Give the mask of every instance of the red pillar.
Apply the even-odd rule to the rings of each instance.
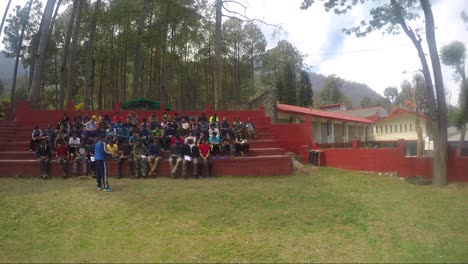
[[[359,149],[359,141],[357,139],[353,139],[352,142],[352,148],[355,149]]]
[[[402,157],[405,157],[405,140],[403,139],[399,139],[397,145],[398,148],[400,152]]]

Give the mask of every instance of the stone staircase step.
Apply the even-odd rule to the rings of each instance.
[[[287,152],[282,148],[250,148],[249,152],[249,156],[260,156],[277,155],[283,155]]]
[[[20,142],[14,141],[16,142],[5,142],[1,144],[0,145],[0,151],[28,151],[29,149],[29,142],[24,141]]]
[[[275,148],[279,147],[279,141],[274,139],[254,139],[256,140],[252,140],[248,141],[250,148]]]
[[[219,176],[265,176],[288,175],[291,173],[291,159],[285,155],[269,155],[271,156],[247,157],[225,158],[213,160],[212,175]],[[7,160],[0,160],[0,177],[36,176],[39,176],[39,163],[35,160],[24,160],[11,159]],[[162,160],[157,170],[157,174],[165,177],[170,176],[168,160]],[[61,167],[54,160],[50,164],[49,176],[55,177],[62,175]],[[108,161],[107,163],[109,176],[114,177],[117,175],[117,161]],[[127,161],[123,167],[124,175],[128,177],[129,167]],[[71,176],[73,163],[69,161],[68,168],[68,176]],[[202,175],[207,175],[205,170]],[[190,168],[188,172],[194,172]]]
[[[26,151],[0,151],[0,160],[28,160],[33,159],[36,157],[36,153],[33,151],[34,152]]]

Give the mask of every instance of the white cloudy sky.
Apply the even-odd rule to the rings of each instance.
[[[307,10],[299,10],[302,0],[245,0],[248,6],[247,15],[257,17],[274,24],[281,24],[288,33],[285,37],[307,56],[305,60],[308,65],[313,66],[312,71],[328,75],[334,73],[346,79],[367,84],[378,93],[383,94],[383,90],[389,86],[398,86],[404,78],[411,78],[411,74],[402,74],[403,71],[413,72],[421,68],[417,54],[408,37],[404,34],[393,36],[384,35],[380,32],[375,32],[365,38],[358,38],[341,33],[341,29],[360,22],[363,17],[367,15],[362,7],[357,8],[350,14],[340,16],[325,12],[323,7],[318,1]],[[468,0],[433,0],[433,10],[437,28],[436,35],[439,47],[452,41],[457,40],[464,42],[468,47],[468,32],[460,17],[461,10],[468,11]],[[453,70],[447,67],[443,68],[446,88],[451,92],[451,103],[456,104],[458,97],[458,87],[453,80]],[[274,46],[278,40],[270,39],[269,46]]]
[[[270,48],[275,46],[277,41],[281,38],[285,38],[296,46],[303,54],[308,55],[305,59],[307,65],[313,66],[312,70],[326,75],[334,73],[345,79],[366,84],[382,95],[384,89],[389,86],[398,86],[404,78],[411,78],[411,74],[403,74],[402,72],[414,72],[421,68],[415,49],[404,34],[393,36],[384,35],[380,32],[375,32],[365,38],[358,38],[346,35],[340,31],[344,27],[355,24],[367,15],[363,8],[359,7],[350,14],[339,16],[325,12],[323,6],[318,2],[307,10],[299,10],[302,0],[238,0],[248,6],[247,13],[249,17],[259,18],[273,24],[280,24],[288,33],[276,38],[267,33]],[[463,9],[468,12],[468,0],[432,0],[435,20],[437,29],[436,34],[439,47],[452,41],[457,40],[464,42],[468,47],[468,32],[460,17],[460,13]],[[453,80],[453,69],[444,66],[443,69],[446,88],[450,93],[449,99],[452,104],[457,104],[458,96],[458,86]],[[8,0],[0,0],[0,15],[3,15]],[[17,4],[23,4],[27,0],[13,0],[10,9]],[[265,31],[269,31],[268,27],[262,27]]]

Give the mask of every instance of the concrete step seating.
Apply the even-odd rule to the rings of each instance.
[[[261,125],[257,127],[257,138],[249,141],[250,149],[248,156],[244,157],[215,157],[213,162],[212,175],[219,176],[227,175],[234,176],[262,176],[289,175],[291,171],[291,161],[289,157],[285,155],[285,150],[279,147],[279,142],[269,130],[268,125],[269,120],[259,120]],[[39,176],[39,165],[35,158],[35,152],[29,152],[29,141],[33,127],[27,126],[10,121],[0,121],[0,177],[4,177]],[[169,165],[167,161],[168,152],[165,151],[157,171],[158,176],[170,176]],[[63,172],[60,166],[53,160],[50,164],[50,176],[55,177],[62,176]],[[108,172],[111,177],[117,176],[117,161],[108,161]],[[125,162],[123,168],[124,177],[129,175],[129,164]],[[73,160],[68,163],[68,176],[71,177],[73,169]],[[41,129],[46,126],[44,124],[40,125]],[[190,176],[193,170],[188,170]],[[204,175],[208,174],[205,170]]]

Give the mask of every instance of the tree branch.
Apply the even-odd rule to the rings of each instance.
[[[278,28],[281,30],[283,30],[282,26],[281,25],[273,24],[266,22],[260,19],[254,18],[253,19],[248,17],[247,16],[235,11],[230,10],[223,6],[223,9],[228,12],[237,16],[232,16],[224,14],[223,15],[223,16],[231,18],[238,19],[244,22],[258,22],[262,24]],[[237,17],[238,16],[242,17],[241,18]]]
[[[231,0],[223,0],[223,4],[226,3],[232,3],[237,4],[243,7],[245,9],[243,10],[247,10],[247,6],[239,2]]]

